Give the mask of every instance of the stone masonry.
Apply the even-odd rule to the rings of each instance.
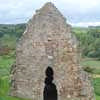
[[[87,73],[83,71],[79,63],[80,63],[80,57],[78,51],[77,45],[77,41],[75,37],[71,32],[71,26],[68,24],[66,24],[66,20],[63,16],[53,4],[49,2],[44,5],[41,9],[37,10],[35,15],[34,15],[32,19],[30,19],[27,25],[26,31],[23,34],[17,45],[16,50],[16,62],[13,66],[11,72],[11,81],[12,79],[11,86],[11,90],[10,95],[15,96],[23,98],[28,98],[34,100],[43,100],[43,94],[45,83],[44,84],[45,78],[45,72],[48,66],[51,66],[54,72],[54,78],[53,82],[56,86],[58,94],[58,100],[94,100],[93,88],[90,81]]]

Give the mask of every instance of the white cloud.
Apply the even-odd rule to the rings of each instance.
[[[36,9],[38,9],[45,3],[49,1],[53,2],[59,9],[63,14],[71,23],[88,22],[94,22],[92,21],[98,22],[100,19],[100,12],[99,14],[100,8],[100,0],[0,0],[0,23],[15,23],[24,22],[28,20],[30,18],[31,18]]]
[[[69,23],[73,26],[80,27],[78,26],[82,27],[95,26],[100,26],[100,22],[81,22],[77,23]]]

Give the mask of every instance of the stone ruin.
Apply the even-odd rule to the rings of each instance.
[[[35,100],[45,100],[44,96],[45,88],[49,83],[54,85],[55,86],[56,94],[58,100],[94,100],[94,97],[93,88],[90,81],[87,73],[83,71],[81,66],[80,65],[80,56],[78,52],[79,52],[77,46],[78,45],[77,41],[75,37],[71,32],[71,26],[68,24],[66,24],[66,20],[63,16],[53,4],[49,2],[44,5],[41,9],[37,10],[35,15],[34,15],[32,19],[30,19],[27,25],[26,31],[23,34],[17,45],[16,52],[16,62],[13,66],[11,72],[11,90],[10,94],[13,96]],[[52,70],[52,72],[48,71],[48,75],[47,73],[48,67],[49,65]],[[48,76],[52,78],[48,79]],[[49,75],[51,72],[51,76]],[[54,100],[56,99],[51,99]]]

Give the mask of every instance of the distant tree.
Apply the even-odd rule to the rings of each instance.
[[[86,56],[91,57],[100,58],[100,27],[90,27],[86,29],[82,28],[84,29],[81,28],[79,29],[80,28],[76,29],[78,28],[74,29],[76,28],[73,29],[74,33],[79,41],[79,46],[81,50],[82,54],[82,56]]]

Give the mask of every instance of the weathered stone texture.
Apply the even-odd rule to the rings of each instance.
[[[67,24],[66,25],[66,20],[63,16],[58,10],[52,3],[47,3],[44,7],[39,10],[37,10],[35,15],[33,17],[29,22],[26,29],[17,46],[16,51],[16,66],[12,68],[12,82],[11,95],[20,97],[25,98],[30,98],[33,100],[43,100],[43,94],[45,75],[45,71],[48,65],[49,65],[53,68],[54,72],[54,83],[56,84],[58,92],[58,99],[61,100],[94,100],[93,96],[93,92],[90,81],[89,82],[88,76],[81,68],[79,63],[79,59],[77,46],[77,42],[76,38],[72,35],[71,30],[71,26]]]

